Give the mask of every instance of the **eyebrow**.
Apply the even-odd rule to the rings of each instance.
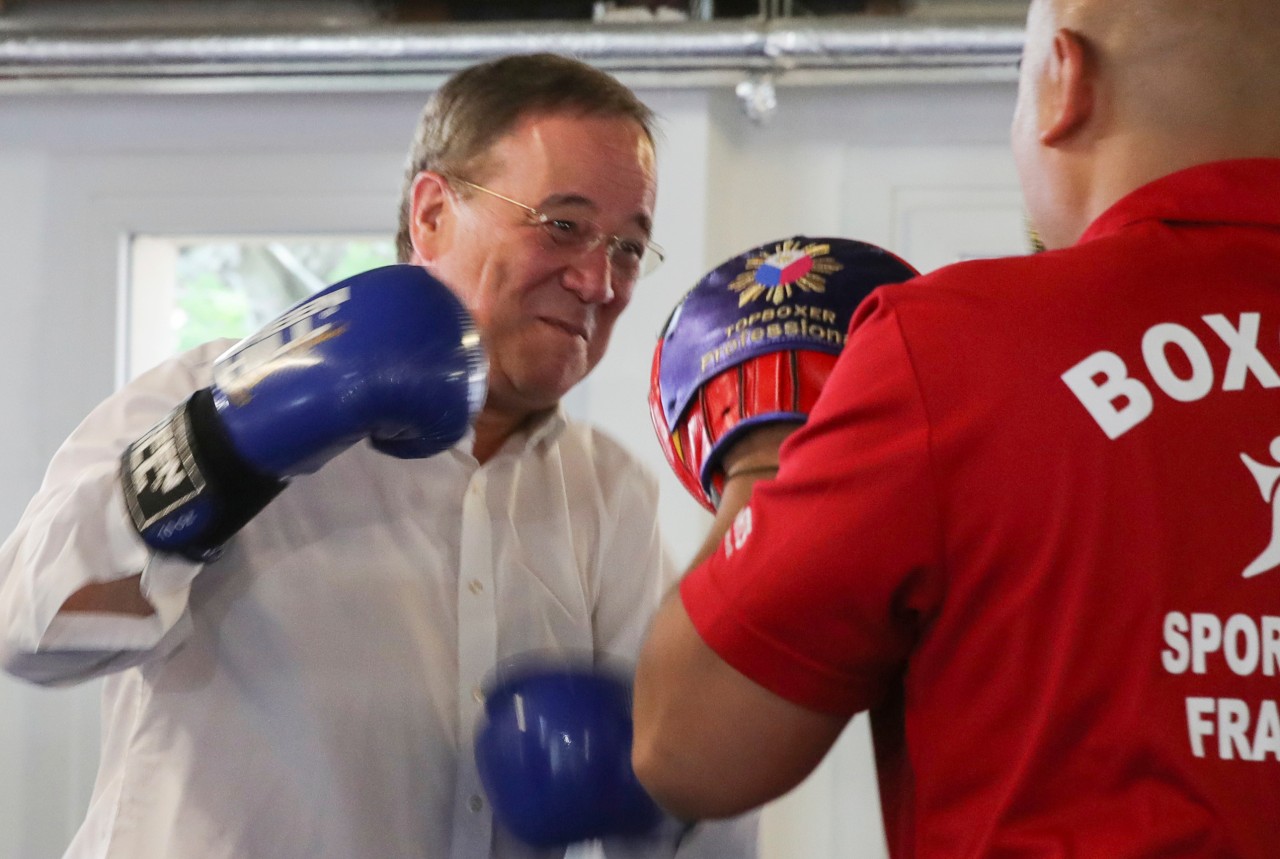
[[[599,206],[589,198],[577,193],[567,193],[563,194],[554,194],[547,197],[536,207],[540,209],[556,206],[582,206],[588,208],[594,213],[599,212]],[[652,234],[652,218],[644,212],[636,212],[632,217],[632,221],[644,230],[647,236]]]

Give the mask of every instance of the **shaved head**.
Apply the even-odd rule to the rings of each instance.
[[[1031,217],[1050,248],[1073,244],[1088,223],[1123,195],[1161,176],[1199,163],[1235,158],[1280,157],[1280,0],[1031,0],[1012,140]]]
[[[1056,9],[1059,26],[1079,33],[1094,48],[1101,73],[1113,79],[1119,108],[1140,121],[1193,133],[1226,134],[1237,138],[1244,127],[1258,126],[1272,140],[1280,133],[1276,120],[1280,113],[1280,4],[1277,0],[1035,0]]]

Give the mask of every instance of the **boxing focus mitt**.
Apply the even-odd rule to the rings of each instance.
[[[919,274],[909,264],[879,247],[850,239],[795,237],[758,246],[727,260],[703,277],[679,302],[662,330],[653,356],[649,400],[651,417],[665,456],[682,483],[702,505],[714,512],[723,489],[722,457],[735,440],[752,427],[782,421],[805,421],[844,344],[854,309],[875,287],[907,280]]]

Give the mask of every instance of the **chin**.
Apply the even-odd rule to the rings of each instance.
[[[506,380],[506,387],[512,397],[530,410],[540,410],[554,406],[587,376],[594,365],[582,341],[567,347],[562,339],[549,341],[544,339],[523,343],[519,349],[506,351],[504,357],[495,363],[501,365],[499,372]]]
[[[558,401],[585,378],[590,368],[580,354],[565,355],[560,353],[554,356],[545,354],[537,361],[527,361],[522,367],[523,372],[518,371],[512,374],[517,389],[533,397],[552,402]]]
[[[517,394],[527,405],[530,410],[539,411],[553,407],[582,380],[582,376],[575,375],[571,377],[566,377],[534,379],[530,378],[517,379],[514,386]]]

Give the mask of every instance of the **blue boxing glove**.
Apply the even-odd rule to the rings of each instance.
[[[586,840],[610,837],[643,837],[656,834],[666,817],[637,781],[631,767],[632,732],[630,683],[623,673],[595,666],[550,665],[530,662],[501,671],[485,702],[485,712],[474,743],[479,774],[498,821],[515,837],[535,848],[559,847]]]
[[[292,476],[311,472],[364,437],[386,453],[403,457],[427,457],[449,447],[465,435],[487,392],[487,365],[472,318],[450,290],[418,266],[396,265],[372,270],[340,282],[295,305],[256,334],[239,343],[215,361],[212,385],[197,392],[123,452],[121,474],[125,500],[135,527],[149,546],[203,561],[216,557],[223,543],[272,500]]]

